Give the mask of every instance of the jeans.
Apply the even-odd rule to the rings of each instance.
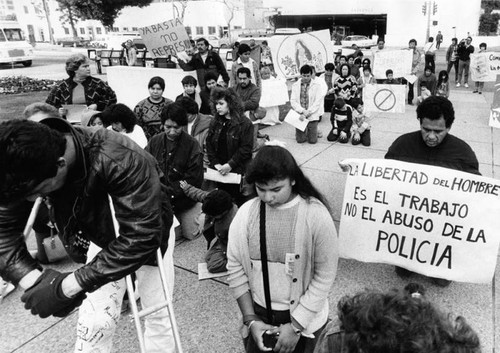
[[[460,83],[462,79],[462,74],[464,78],[464,84],[468,84],[469,68],[470,64],[470,60],[465,61],[461,60],[459,60],[458,68],[459,70],[458,77],[458,81],[456,82]]]
[[[93,292],[88,293],[79,310],[79,316],[77,326],[77,337],[74,353],[111,353],[113,337],[120,317],[123,298],[126,290],[125,279],[121,279],[107,284]],[[145,318],[145,329],[144,336],[147,353],[175,352],[175,343],[167,307],[150,315]],[[147,308],[165,300],[161,283],[158,267],[144,265],[136,272],[138,283],[138,290],[142,308]],[[173,254],[175,243],[175,235],[174,226],[179,223],[174,220],[174,224],[171,228],[168,248],[163,258],[167,276],[168,288],[172,299],[174,281]],[[88,253],[88,263],[94,258],[101,249],[96,245],[91,243]]]
[[[310,121],[307,126],[304,132],[298,129],[296,129],[296,141],[299,143],[303,143],[307,141],[308,143],[313,144],[317,143],[318,137],[318,121]]]
[[[435,54],[425,54],[425,67],[430,67],[432,73],[435,73]]]
[[[452,67],[454,68],[455,72],[455,83],[459,82],[458,79],[458,67],[459,61],[457,60],[453,61],[449,61],[447,67],[447,72],[449,76]]]

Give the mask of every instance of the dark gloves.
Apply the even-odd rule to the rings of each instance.
[[[62,273],[49,269],[45,269],[42,274],[33,285],[25,291],[20,300],[25,303],[25,309],[30,310],[33,315],[39,315],[42,319],[52,315],[56,317],[62,317],[66,316],[74,309],[79,306],[86,297],[85,293],[83,292],[74,297],[70,298],[66,297],[63,292],[61,287],[62,281],[71,273]]]

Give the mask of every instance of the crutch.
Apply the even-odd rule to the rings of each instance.
[[[43,198],[42,197],[38,197],[35,201],[31,211],[26,225],[23,231],[23,235],[25,239],[26,242],[31,231],[37,215],[38,211],[43,200]],[[0,293],[0,304],[1,304],[3,300],[8,286],[3,284]]]
[[[159,247],[156,252],[158,267],[165,299],[164,301],[145,309],[139,311],[137,305],[135,298],[135,292],[130,274],[125,278],[129,300],[134,320],[139,342],[140,350],[141,353],[146,353],[144,337],[143,334],[140,319],[156,312],[166,307],[168,311],[176,346],[177,353],[183,353],[180,337],[177,324],[175,317],[172,303],[168,289],[166,272],[163,263],[163,258]],[[111,197],[108,196],[115,231],[117,238],[119,235],[119,225],[116,219],[115,212]]]

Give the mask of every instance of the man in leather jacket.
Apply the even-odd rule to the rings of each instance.
[[[173,218],[160,171],[154,158],[125,136],[103,129],[96,131],[72,126],[64,120],[49,118],[40,123],[16,119],[0,123],[0,276],[26,289],[21,299],[32,313],[43,318],[51,315],[61,317],[67,315],[85,299],[87,293],[93,292],[110,282],[118,280],[146,265],[155,265],[155,252],[159,246],[165,251]],[[70,257],[77,262],[85,263],[89,243],[101,249],[90,262],[71,273],[62,273],[41,267],[29,254],[22,233],[34,201],[39,196],[47,197],[51,205],[51,218],[56,225],[61,239]],[[108,196],[112,199],[119,230],[118,238],[114,229]]]

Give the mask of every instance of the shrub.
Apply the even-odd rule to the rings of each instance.
[[[47,91],[51,90],[53,86],[59,83],[60,81],[48,79],[37,79],[31,78],[24,76],[9,76],[7,77],[0,77],[0,94],[13,94],[30,92],[39,91]]]

